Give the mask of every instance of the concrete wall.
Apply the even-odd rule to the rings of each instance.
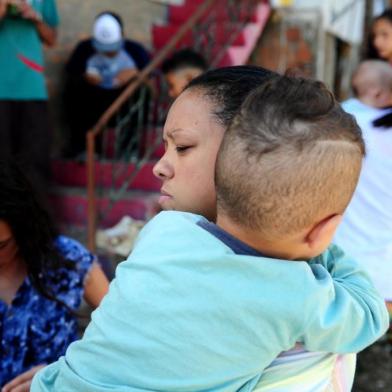
[[[283,73],[288,69],[294,69],[299,71],[303,74],[313,78],[317,77],[317,48],[319,28],[320,23],[317,11],[301,12],[294,10],[282,11],[275,11],[269,21],[251,58],[251,63],[259,65]]]

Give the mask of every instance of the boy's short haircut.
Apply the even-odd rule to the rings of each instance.
[[[239,224],[262,232],[266,239],[275,239],[294,234],[334,214],[342,214],[350,200],[358,180],[365,149],[361,131],[354,118],[343,110],[323,83],[304,79],[281,76],[273,79],[251,93],[247,98],[225,134],[217,160],[216,175],[218,210]]]
[[[176,52],[169,58],[164,61],[161,68],[163,73],[167,74],[171,72],[176,72],[188,68],[194,68],[199,69],[204,72],[208,69],[207,63],[203,56],[195,51],[189,48],[185,48]]]

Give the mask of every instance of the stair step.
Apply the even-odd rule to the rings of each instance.
[[[240,65],[246,64],[253,50],[256,45],[259,38],[267,23],[271,10],[270,6],[267,4],[260,4],[257,8],[255,12],[257,19],[257,23],[248,23],[244,28],[242,32],[243,36],[245,39],[245,45],[233,45],[229,47],[219,63],[218,66],[223,67],[225,66]]]
[[[105,228],[114,226],[123,216],[128,215],[137,220],[148,220],[160,210],[157,201],[159,197],[159,193],[136,191],[128,191],[117,201],[113,203],[112,208],[108,208],[111,204],[110,195],[108,191],[101,194],[97,199],[98,223],[100,227]],[[88,206],[85,188],[78,188],[56,187],[50,191],[50,200],[53,210],[56,211],[56,217],[60,225],[67,225],[82,226],[86,227]]]
[[[168,24],[176,25],[180,25],[189,19],[190,15],[194,14],[202,2],[200,1],[188,1],[183,5],[173,5],[169,6],[168,13]],[[224,4],[217,5],[213,5],[211,9],[214,14],[214,19],[220,23],[229,21],[230,17],[227,6]],[[247,10],[243,8],[239,12],[241,19],[246,20],[248,15]],[[209,11],[201,18],[201,22],[209,20]],[[254,14],[251,21],[256,21]]]
[[[252,14],[251,23],[246,24],[240,33],[237,38],[225,52],[217,65],[220,67],[246,64],[268,20],[271,10],[269,3],[263,2],[256,7]],[[162,48],[166,42],[174,35],[178,28],[173,22],[167,26],[153,26],[153,39],[156,49]],[[221,36],[216,40],[216,44],[212,51],[212,58],[214,58],[214,52],[220,50],[224,43],[223,29],[221,26],[219,29]],[[194,42],[190,32],[178,43],[177,48],[184,46],[182,45],[191,46]],[[191,4],[188,2],[183,6],[171,6],[169,10],[184,7],[188,9],[196,8],[200,2],[195,2]]]
[[[108,161],[106,162],[96,162],[95,166],[96,180],[97,187],[104,188],[119,188],[124,184],[135,171],[135,163],[112,162]],[[52,164],[52,169],[54,181],[56,185],[76,187],[87,187],[87,166],[85,162],[79,162],[71,160],[55,160]],[[154,176],[152,171],[155,161],[150,161],[142,167],[132,182],[128,185],[127,189],[132,189],[148,191],[159,191],[161,186],[161,181]],[[119,173],[114,177],[114,173]]]
[[[153,42],[155,50],[162,49],[167,43],[177,32],[181,26],[177,25],[154,25],[152,31]],[[209,33],[213,38],[215,45],[223,46],[227,41],[228,37],[231,33],[227,31],[223,24],[219,23],[216,23],[209,25]],[[185,46],[193,46],[195,39],[195,35],[191,30],[177,43],[176,48],[178,49]],[[245,38],[241,32],[242,31],[238,31],[237,36],[233,42],[233,44],[239,46],[245,44]],[[233,26],[232,31],[238,30],[238,27]]]

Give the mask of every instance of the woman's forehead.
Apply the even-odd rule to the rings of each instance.
[[[166,130],[180,128],[182,129],[187,128],[192,125],[194,126],[200,123],[206,123],[211,121],[214,117],[215,108],[208,99],[204,99],[202,95],[196,92],[190,92],[186,91],[180,95],[173,104],[168,114],[165,126]]]

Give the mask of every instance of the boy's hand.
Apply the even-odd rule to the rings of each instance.
[[[7,12],[7,8],[10,3],[10,0],[0,0],[0,18],[1,20],[5,16]]]
[[[1,392],[29,392],[30,390],[31,383],[34,376],[39,370],[46,366],[47,365],[38,365],[23,373],[16,377],[4,386],[1,390]]]
[[[30,4],[25,1],[20,1],[15,3],[15,5],[19,8],[20,12],[20,16],[24,19],[29,20],[36,23],[42,21],[42,16],[36,11],[34,9]]]
[[[126,69],[121,71],[116,75],[115,79],[115,83],[114,83],[116,87],[120,87],[126,84],[133,78],[137,76],[138,72],[138,70],[134,68],[130,69]]]
[[[91,84],[94,85],[98,85],[102,82],[102,78],[99,73],[93,72],[86,72],[85,75],[86,80]]]

